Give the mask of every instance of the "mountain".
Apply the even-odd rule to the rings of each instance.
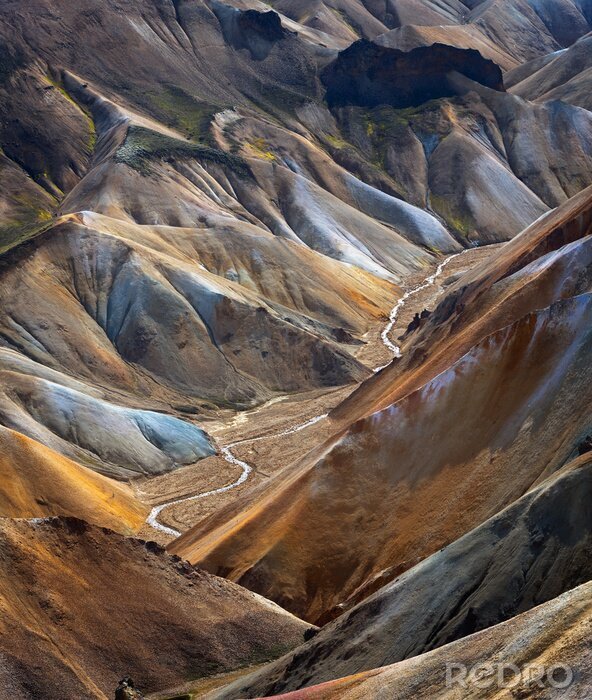
[[[134,685],[151,700],[211,696],[238,698],[293,693],[292,697],[451,697],[440,674],[447,653],[471,663],[495,657],[517,664],[569,660],[577,673],[571,696],[590,696],[585,646],[590,553],[592,253],[592,114],[590,102],[591,0],[250,0],[6,0],[0,6],[0,596],[2,611],[0,700],[119,697]],[[539,697],[536,689],[520,686],[515,697]],[[473,684],[466,696],[488,698]]]
[[[163,413],[122,406],[105,399],[105,392],[74,379],[65,372],[50,368],[55,362],[49,360],[51,349],[65,357],[70,368],[88,360],[91,367],[97,365],[97,352],[102,348],[94,344],[92,332],[79,314],[80,325],[72,323],[71,334],[51,335],[53,330],[47,320],[53,314],[62,319],[67,318],[67,304],[57,308],[52,293],[61,294],[58,275],[38,276],[23,263],[10,271],[19,277],[23,272],[32,287],[39,285],[38,296],[30,297],[23,285],[14,279],[4,287],[8,311],[11,294],[14,301],[11,317],[8,312],[4,338],[8,345],[0,350],[3,384],[0,394],[0,415],[5,424],[98,472],[120,479],[146,474],[157,474],[185,464],[190,464],[214,453],[215,449],[207,435],[200,428]],[[103,362],[93,377],[100,382],[101,369],[108,378],[119,369],[129,378],[130,372],[119,356],[113,353],[111,366],[106,351]],[[11,348],[12,340],[25,351],[20,353]],[[78,310],[77,302],[71,305]],[[27,323],[33,332],[26,330]]]
[[[590,428],[587,412],[587,357],[589,352],[590,270],[587,253],[592,212],[592,190],[586,191],[515,238],[493,260],[454,284],[401,360],[377,375],[334,412],[341,424],[335,435],[246,501],[205,521],[170,545],[174,552],[276,600],[282,606],[311,621],[325,621],[434,552],[457,539],[524,494],[532,484],[563,466]],[[451,490],[449,483],[463,485]]]
[[[476,49],[483,58],[491,60],[504,71],[510,71],[514,68],[519,69],[523,65],[478,29],[476,25],[470,24],[427,26],[411,24],[405,24],[376,37],[373,43],[407,52],[422,47],[427,47],[437,44],[441,44],[463,49]],[[504,77],[504,83],[507,79],[507,73]]]
[[[588,646],[588,634],[591,612],[590,604],[591,584],[587,583],[531,611],[504,623],[427,654],[385,668],[358,674],[300,691],[272,696],[286,700],[326,700],[338,697],[350,700],[379,696],[385,692],[403,700],[414,698],[429,700],[435,697],[454,697],[453,693],[461,692],[463,698],[484,699],[491,697],[492,685],[484,679],[469,675],[469,670],[483,664],[497,672],[498,666],[508,665],[506,678],[515,697],[534,697],[538,694],[573,699],[579,698],[588,691],[591,673]],[[464,681],[466,685],[446,686],[446,663],[457,664],[451,668],[452,680]],[[540,677],[534,669],[546,668],[552,677],[544,674],[541,688],[536,679]],[[231,687],[228,694],[216,693],[208,697],[236,697]],[[514,666],[522,670],[522,674],[516,672]],[[572,677],[566,667],[572,671]]]
[[[358,38],[372,39],[391,30],[412,27],[467,27],[471,33],[493,43],[519,63],[572,44],[592,28],[592,10],[588,0],[513,0],[509,2],[502,0],[393,0],[385,4],[371,2],[367,0],[331,0],[320,2],[301,0],[295,3],[279,0],[273,7],[307,29],[319,31],[332,38]]]
[[[551,54],[517,68],[506,76],[507,83],[511,83],[511,91],[523,98],[540,102],[556,100],[591,109],[588,87],[592,76],[592,60],[591,56],[592,34],[587,34],[570,47]]]
[[[232,687],[231,697],[255,697],[279,694],[369,671],[424,654],[521,614],[590,580],[591,514],[587,502],[592,481],[591,455],[582,455],[480,526],[411,569],[326,627],[311,641]]]
[[[420,46],[404,52],[367,41],[360,41],[338,54],[337,59],[326,68],[322,75],[326,90],[326,100],[330,107],[350,105],[373,107],[386,104],[399,108],[417,107],[431,100],[456,95],[455,84],[448,85],[448,75],[459,74],[493,90],[503,91],[503,77],[500,68],[494,63],[485,59],[476,51],[436,43],[429,46]]]
[[[74,518],[51,518],[38,522],[0,520],[1,577],[0,582],[3,603],[0,684],[3,696],[27,700],[32,697],[111,698],[120,678],[129,673],[144,691],[159,690],[168,684],[267,660],[299,642],[308,626],[274,605],[221,579],[217,579],[165,554],[159,545],[121,536]]]
[[[370,374],[354,355],[374,323],[388,315],[399,286],[432,264],[435,252],[453,253],[469,245],[507,240],[536,218],[592,182],[590,113],[573,106],[532,105],[501,91],[500,71],[469,48],[418,46],[407,55],[422,52],[422,72],[440,66],[412,101],[389,105],[358,98],[357,104],[334,104],[325,83],[342,68],[363,71],[366,62],[394,50],[369,43],[328,49],[287,27],[273,13],[206,3],[87,3],[70,9],[50,0],[36,0],[25,7],[6,2],[0,13],[0,28],[5,53],[0,141],[9,186],[1,193],[6,214],[0,284],[5,302],[0,319],[3,346],[52,371],[59,390],[36,378],[11,376],[3,423],[98,471],[120,478],[168,471],[212,453],[214,447],[186,419],[226,407],[247,408],[288,392],[354,384]],[[57,390],[60,404],[84,406],[84,419],[94,425],[105,417],[136,409],[172,414],[167,418],[152,416],[146,445],[146,415],[129,414],[134,452],[97,445],[86,427],[71,432],[54,413]],[[159,435],[170,427],[180,437],[179,451],[170,451]],[[493,14],[485,7],[474,15],[479,27]],[[388,79],[373,88],[388,93]],[[18,417],[12,404],[18,395]]]

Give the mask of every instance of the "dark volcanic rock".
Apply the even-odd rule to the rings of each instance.
[[[134,681],[129,677],[125,677],[120,682],[115,692],[115,700],[143,700],[143,695],[135,687]]]
[[[279,15],[273,11],[261,12],[251,9],[241,12],[239,19],[239,25],[243,31],[258,35],[261,38],[271,42],[279,41],[288,33],[283,29]]]
[[[441,44],[417,48],[407,52],[380,46],[363,39],[353,44],[338,55],[337,59],[324,70],[321,77],[327,89],[326,98],[330,106],[358,105],[369,107],[387,104],[400,108],[417,106],[433,99],[454,96],[457,92],[447,79],[450,73],[457,72],[487,87],[500,91],[504,90],[502,71],[494,62],[484,59],[478,51],[462,49]]]
[[[242,11],[217,2],[212,5],[219,20],[225,40],[235,49],[247,49],[254,60],[263,60],[268,56],[275,43],[290,35],[290,32],[283,27],[279,15],[273,11],[261,12],[251,9]]]

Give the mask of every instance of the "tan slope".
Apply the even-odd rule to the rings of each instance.
[[[5,341],[9,347],[102,390],[124,392],[129,402],[153,402],[170,411],[170,405],[217,404],[243,407],[271,398],[275,393],[348,383],[369,375],[352,354],[371,325],[389,311],[398,292],[393,282],[421,269],[433,257],[387,225],[354,208],[346,172],[333,165],[332,187],[352,200],[352,205],[283,166],[253,158],[246,159],[129,123],[129,114],[72,75],[63,73],[64,83],[97,121],[98,139],[93,167],[65,199],[62,209],[84,210],[61,218],[43,237],[13,255],[23,255],[21,267],[10,257],[0,274],[6,290]],[[389,204],[409,223],[412,210],[414,231],[427,230],[426,221],[456,250],[458,246],[435,218],[389,196]],[[153,464],[134,465],[134,454],[106,460],[101,450],[87,442],[79,445],[111,463],[109,470],[155,472]],[[74,441],[61,426],[56,432],[63,440]]]
[[[448,292],[420,332],[408,338],[402,360],[395,362],[381,374],[366,382],[333,412],[335,420],[350,422],[387,406],[410,393],[443,371],[470,349],[473,344],[488,334],[517,320],[520,316],[549,304],[554,300],[585,291],[589,283],[589,267],[586,256],[580,257],[577,250],[589,248],[588,237],[592,231],[592,188],[588,188],[555,210],[542,217],[501,249],[493,258],[449,285]],[[572,275],[571,265],[576,265],[577,273]]]
[[[108,396],[109,392],[72,378],[67,372],[68,365],[61,371],[44,366],[42,357],[37,356],[36,361],[27,357],[25,353],[1,348],[0,353],[0,376],[2,380],[0,395],[0,419],[4,424],[98,472],[124,480],[139,474],[147,475],[169,471],[182,465],[195,463],[204,457],[214,454],[216,450],[206,433],[194,424],[169,415],[170,411],[143,410],[121,404],[121,395],[115,395],[115,402]],[[92,338],[82,334],[82,340],[75,350],[81,352],[86,349],[90,358],[93,352]],[[55,297],[48,295],[46,299],[50,313],[55,312]],[[40,347],[38,343],[32,342],[35,349]],[[98,372],[95,381],[101,379]],[[108,364],[103,371],[109,372]]]
[[[278,477],[270,487],[225,524],[219,524],[226,512],[186,533],[171,545],[172,551],[263,594],[312,622],[336,615],[350,597],[371,593],[377,578],[386,582],[468,531],[522,495],[537,480],[561,466],[575,449],[582,431],[589,430],[586,358],[592,341],[588,331],[592,310],[592,296],[584,295],[531,314],[484,339],[445,372],[399,402],[356,423]]]
[[[549,209],[563,203],[590,183],[591,168],[590,113],[567,104],[532,104],[509,94],[487,89],[474,81],[450,78],[459,96],[448,99],[433,100],[413,109],[398,110],[385,105],[372,108],[351,107],[334,110],[343,139],[357,147],[370,160],[380,163],[408,201],[436,212],[464,246],[508,241]],[[330,149],[335,158],[346,158],[347,146]],[[567,171],[555,166],[562,162]]]
[[[89,470],[15,431],[0,426],[0,517],[21,518],[41,518],[58,515],[75,516],[92,523],[130,534],[139,530],[145,521],[148,509],[135,500],[130,489]]]
[[[109,235],[90,227],[68,224],[57,227],[24,253],[19,265],[5,266],[0,275],[5,302],[0,323],[5,329],[5,343],[35,359],[92,384],[165,399],[177,397],[176,403],[208,399],[218,404],[247,405],[269,398],[276,392],[344,384],[366,376],[369,372],[349,353],[348,343],[357,344],[340,322],[347,313],[343,304],[338,305],[329,325],[309,314],[270,300],[236,280],[213,274],[185,254],[179,261],[127,238]],[[326,319],[330,312],[329,301],[335,292],[321,288],[306,299],[306,285],[294,289],[295,301],[289,305],[319,309]],[[362,308],[372,306],[372,287],[368,301],[363,293],[367,275],[342,275],[343,286],[351,291],[352,302]],[[276,288],[286,276],[279,265],[271,269],[258,268]],[[297,361],[305,356],[313,359],[303,363],[305,370],[285,373],[286,353]],[[385,313],[390,306],[386,285],[379,280],[377,296]],[[349,315],[354,323],[360,323],[355,314]],[[370,319],[362,319],[362,329]]]
[[[463,16],[467,14],[467,9],[462,0],[396,0],[392,4],[393,13],[396,26],[415,24],[430,26],[460,22]]]
[[[515,68],[519,63],[517,59],[512,57],[492,41],[476,26],[471,24],[463,25],[418,26],[411,24],[404,25],[375,38],[375,42],[381,45],[408,51],[419,46],[427,46],[436,43],[446,44],[460,48],[478,50],[482,56],[495,62],[505,71]]]
[[[27,95],[27,134],[37,126],[56,152],[48,176],[64,185],[66,211],[88,209],[139,223],[191,226],[205,216],[221,213],[239,227],[244,221],[304,243],[317,252],[379,275],[394,273],[399,279],[426,254],[401,240],[448,252],[458,247],[438,220],[441,216],[461,241],[507,240],[544,211],[590,182],[590,169],[585,162],[586,143],[578,143],[590,129],[569,113],[556,120],[543,109],[536,113],[510,102],[488,115],[482,106],[468,105],[458,130],[437,126],[448,137],[435,149],[433,129],[418,128],[412,134],[391,133],[382,122],[366,126],[367,114],[358,119],[328,111],[317,77],[319,68],[331,58],[331,53],[320,53],[276,23],[277,36],[263,56],[254,55],[257,43],[238,44],[233,21],[240,26],[244,13],[204,5],[171,7],[160,13],[137,2],[117,13],[115,5],[79,9],[102,17],[93,28],[76,25],[76,13],[68,9],[60,19],[64,27],[74,26],[71,54],[64,53],[60,36],[45,26],[55,18],[55,8],[40,0],[26,11],[34,13],[44,30],[27,35],[28,45],[14,44],[28,59],[12,66],[5,90],[11,94],[18,81],[35,85]],[[190,136],[193,149],[209,150],[209,161],[175,163],[170,153],[160,152],[170,166],[159,170],[158,184],[122,168],[101,168],[105,150],[101,135],[115,104],[120,104],[119,127],[127,119],[167,134]],[[58,137],[59,122],[68,119],[87,138],[98,136],[91,164],[86,157],[75,167],[80,184],[75,195],[63,184],[62,170],[74,159]],[[30,124],[35,113],[33,95],[45,94],[37,57],[53,67],[48,103],[55,120],[48,114],[41,125]],[[230,162],[235,151],[258,163],[252,166],[255,182],[215,171],[211,161]],[[115,50],[100,27],[113,27],[113,32],[128,36],[134,51]],[[19,131],[13,149],[29,169],[29,147],[35,155],[41,145],[23,143]],[[556,170],[554,146],[560,129],[566,172]],[[92,45],[110,70],[98,70],[87,54],[87,45]],[[466,5],[453,1],[448,8],[457,21],[465,21]],[[249,31],[264,32],[267,14],[260,12]],[[122,63],[133,89],[108,77],[120,75]],[[408,117],[397,113],[386,120],[397,128]],[[141,151],[144,144],[128,143],[127,154]],[[522,6],[516,18],[506,18],[512,29],[523,13]],[[30,23],[26,13],[15,16],[27,28]],[[516,138],[516,130],[532,136],[526,142]],[[459,164],[450,178],[447,165],[454,160]],[[346,3],[330,9],[348,15]],[[473,196],[475,188],[483,190],[482,200]],[[371,8],[355,3],[367,15]],[[68,117],[58,99],[68,104]],[[497,112],[509,113],[504,121]]]
[[[459,0],[394,0],[387,4],[370,2],[366,0],[326,0],[322,3],[305,0],[294,2],[283,1],[273,4],[275,8],[312,27],[322,28],[327,34],[341,36],[344,28],[351,27],[362,37],[372,39],[388,30],[409,26],[443,27],[452,26],[470,27],[519,62],[571,44],[590,30],[589,14],[583,0],[538,0],[536,4],[527,0],[473,0],[466,2]]]
[[[469,21],[476,24],[495,43],[522,62],[571,44],[590,30],[590,24],[577,4],[577,0],[539,0],[535,3],[525,0],[486,0],[472,4],[474,8],[469,15]]]
[[[358,674],[306,689],[272,697],[284,700],[364,700],[368,698],[395,697],[399,700],[455,700],[461,697],[465,700],[485,700],[521,697],[554,697],[571,700],[587,697],[592,679],[592,663],[589,650],[589,631],[592,624],[592,583],[587,583],[531,611],[504,623],[427,654],[385,668]],[[469,670],[479,664],[513,664],[522,669],[530,665],[549,669],[556,665],[572,667],[574,682],[568,686],[559,688],[533,686],[527,671],[512,688],[496,689],[468,678],[466,687],[446,685],[446,663],[464,664]],[[210,694],[209,698],[237,698],[231,689]],[[557,680],[562,683],[567,677],[557,670]]]
[[[146,692],[273,658],[299,643],[307,626],[281,609],[225,581],[215,578],[163,553],[157,545],[122,536],[72,518],[54,518],[39,523],[0,520],[0,594],[2,602],[0,625],[0,698],[14,700],[38,698],[112,698],[119,679],[129,673]]]
[[[393,281],[426,264],[431,255],[317,187],[308,203],[334,207],[333,219],[321,223],[329,238],[338,230],[335,258],[314,249],[325,246],[320,238],[305,246],[296,236],[276,235],[250,215],[233,193],[245,187],[221,166],[185,156],[174,167],[152,151],[137,167],[150,167],[147,175],[118,160],[103,160],[74,190],[66,201],[107,210],[111,217],[88,212],[63,216],[43,236],[7,256],[0,272],[4,303],[0,319],[4,344],[20,355],[20,364],[34,363],[34,371],[11,365],[0,401],[1,420],[90,467],[118,477],[158,473],[196,461],[213,450],[202,430],[172,417],[137,411],[136,406],[171,413],[171,407],[245,406],[261,402],[279,393],[350,383],[370,374],[352,355],[370,326],[387,315],[399,291]],[[292,219],[306,229],[313,217],[293,193],[287,205]],[[111,106],[105,121],[112,126],[101,137],[100,153],[109,155],[110,132],[120,130]],[[355,227],[369,239],[356,246],[347,239]],[[37,377],[43,365],[59,372],[59,376]],[[116,422],[114,439],[104,439]],[[98,113],[106,107],[95,95]],[[265,181],[273,183],[272,173],[266,172]],[[174,148],[188,148],[176,139]],[[159,144],[163,136],[150,131]],[[381,261],[377,251],[387,250]]]
[[[165,472],[212,451],[197,428],[158,417],[159,428],[173,425],[183,437],[181,451],[159,448],[132,418],[114,446],[99,438],[121,407],[177,413],[250,406],[284,393],[357,382],[370,374],[353,356],[370,327],[390,310],[400,285],[434,259],[430,251],[453,252],[473,242],[507,240],[550,206],[554,206],[590,182],[590,116],[578,108],[530,105],[511,95],[475,95],[431,105],[419,114],[329,111],[317,75],[334,54],[293,35],[272,12],[245,13],[203,2],[156,7],[139,1],[59,8],[47,0],[35,0],[24,8],[11,0],[0,8],[0,32],[7,44],[6,70],[1,84],[6,172],[30,183],[17,215],[38,224],[58,205],[72,216],[60,219],[29,246],[6,257],[0,271],[2,343],[30,360],[59,372],[64,385],[74,376],[109,407],[26,377],[9,377],[1,421],[100,471],[124,477]],[[358,1],[355,9],[382,26],[385,14]],[[346,22],[347,2],[319,8]],[[450,2],[447,23],[465,19],[459,2]],[[73,431],[65,407],[86,407]],[[489,3],[468,19],[479,23],[496,3]],[[294,16],[306,13],[306,4],[294,7]],[[522,8],[509,27],[521,26]],[[48,194],[35,198],[38,186]]]

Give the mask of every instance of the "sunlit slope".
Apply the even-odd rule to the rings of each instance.
[[[326,627],[308,643],[236,684],[236,697],[253,697],[297,690],[415,657],[507,620],[570,590],[590,579],[591,517],[588,502],[592,485],[592,462],[589,453],[576,458],[558,472],[535,486],[522,497],[475,529],[411,569]]]
[[[548,692],[557,692],[559,697],[576,700],[587,694],[592,674],[588,648],[589,631],[592,615],[591,584],[587,583],[531,611],[502,624],[425,655],[387,667],[347,677],[318,686],[273,697],[289,700],[361,700],[387,693],[402,700],[434,700],[454,700],[461,693],[463,698],[474,700],[485,700],[491,697],[492,687],[483,687],[483,681],[464,677],[468,685],[446,686],[446,663],[456,663],[470,670],[480,664],[493,665],[495,670],[501,664],[514,665],[525,671],[523,679],[512,677],[514,693],[531,694],[532,686],[527,667],[554,669],[558,666],[556,679],[561,686],[554,690],[547,685]],[[573,682],[566,687],[565,665],[573,670]],[[231,689],[226,696],[223,692],[213,694],[209,697],[236,697]]]
[[[19,433],[2,427],[0,431],[0,516],[15,518],[41,518],[58,515],[71,515],[125,533],[134,533],[144,524],[148,509],[135,499],[130,489],[110,479],[100,476]]]

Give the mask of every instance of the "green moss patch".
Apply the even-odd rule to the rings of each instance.
[[[78,111],[79,111],[86,121],[87,122],[88,134],[86,146],[89,154],[93,153],[96,145],[97,137],[95,125],[91,113],[72,98],[65,88],[62,83],[56,81],[48,74],[46,78],[49,84],[53,86],[60,94],[68,102]]]
[[[43,211],[35,220],[21,223],[11,223],[0,225],[0,256],[1,256],[28,241],[42,234],[51,228],[53,224],[53,220],[50,212]]]
[[[161,122],[181,132],[191,140],[209,143],[210,139],[210,124],[215,114],[226,107],[224,105],[212,104],[194,97],[178,86],[172,85],[166,85],[160,93],[149,93],[147,97],[151,107],[150,112],[155,113]]]
[[[470,216],[457,210],[447,198],[438,196],[432,194],[431,199],[432,208],[445,220],[448,225],[465,239],[470,242],[472,234],[475,230],[475,223]]]
[[[152,174],[151,163],[158,161],[173,161],[179,159],[194,159],[223,166],[242,176],[250,176],[250,170],[245,160],[238,156],[205,145],[192,142],[187,142],[135,125],[129,128],[125,141],[115,154],[115,161],[124,164],[145,175]]]

